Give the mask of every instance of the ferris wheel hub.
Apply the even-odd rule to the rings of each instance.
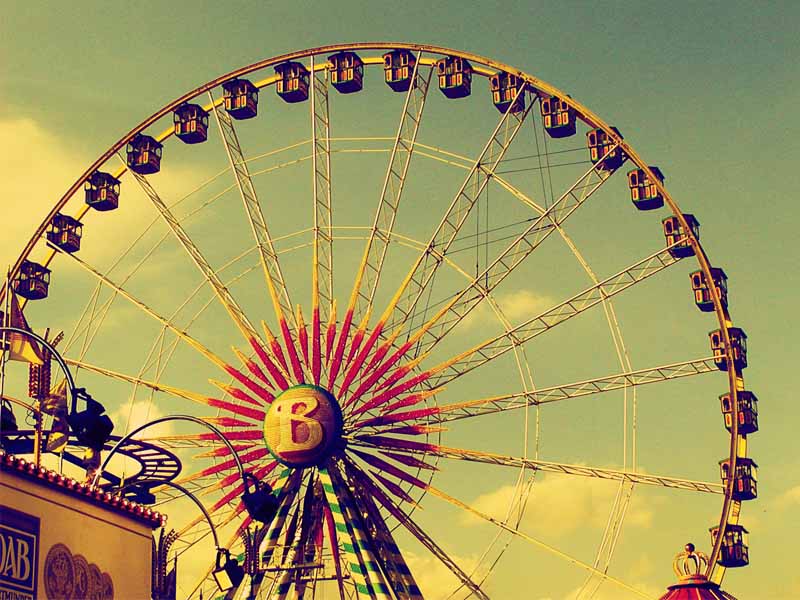
[[[287,466],[294,467],[304,467],[320,464],[339,446],[342,433],[342,415],[340,407],[334,396],[327,390],[318,386],[306,384],[299,384],[286,389],[273,400],[264,420],[264,437],[266,445],[276,460]]]

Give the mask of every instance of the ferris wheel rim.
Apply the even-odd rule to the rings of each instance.
[[[15,276],[24,260],[42,238],[46,228],[56,215],[77,192],[86,180],[137,134],[168,114],[178,106],[215,88],[230,79],[284,62],[330,52],[362,50],[385,50],[404,49],[426,53],[461,57],[489,67],[518,75],[536,92],[544,92],[564,100],[574,109],[581,120],[594,127],[604,130],[619,146],[633,163],[648,174],[663,197],[665,203],[682,225],[687,238],[695,252],[695,257],[707,281],[711,281],[711,263],[704,248],[691,230],[676,202],[659,178],[654,177],[650,168],[627,142],[614,129],[583,105],[560,90],[537,78],[504,63],[481,56],[440,46],[399,42],[360,42],[327,45],[278,55],[229,72],[181,96],[150,116],[118,140],[83,173],[55,205],[34,234],[12,268],[11,277]],[[738,392],[744,389],[743,377],[739,369],[734,368],[734,350],[728,330],[732,323],[728,307],[722,302],[715,286],[709,286],[710,293],[725,349],[725,357],[730,367],[727,371],[733,418],[730,435],[729,458],[732,473],[740,456],[739,448],[747,440],[738,430]],[[722,512],[719,523],[719,533],[713,546],[707,573],[714,581],[721,582],[726,569],[717,562],[726,525],[737,523],[741,501],[733,499],[734,478],[730,477],[727,482]],[[7,293],[5,281],[0,288],[0,301]]]

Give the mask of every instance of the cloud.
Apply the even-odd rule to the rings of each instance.
[[[586,593],[592,589],[591,585],[587,587],[587,592],[580,593],[582,588],[577,588],[565,596],[563,600],[586,600],[590,598],[593,600],[623,600],[639,598],[642,597],[614,583],[606,581],[594,594]],[[661,596],[665,590],[639,580],[628,580],[623,577],[623,581],[627,584],[652,598],[657,598]]]
[[[144,399],[140,399],[131,404],[127,401],[108,414],[115,426],[113,434],[121,436],[148,422],[166,415],[154,404]],[[109,468],[113,473],[131,475],[138,472],[138,462],[120,455],[116,455],[110,461]],[[175,435],[175,430],[173,422],[167,422],[150,427],[136,435],[134,439],[146,439],[158,436]]]
[[[45,218],[56,201],[81,173],[88,163],[85,157],[65,144],[57,137],[31,119],[20,119],[0,120],[0,137],[5,143],[0,146],[0,178],[3,182],[3,193],[2,210],[3,234],[0,238],[0,267],[5,268],[14,262],[35,229]]]
[[[776,508],[782,510],[800,506],[800,485],[788,489],[779,495],[775,500],[775,504]]]
[[[416,582],[425,598],[431,600],[443,600],[449,596],[452,591],[459,587],[461,581],[439,560],[431,554],[420,555],[410,552],[403,552],[410,570],[413,574]],[[471,574],[478,562],[478,556],[461,556],[450,554],[454,562],[467,574]],[[482,586],[484,590],[491,595],[487,587]]]
[[[0,178],[3,182],[3,199],[0,205],[0,219],[3,224],[3,234],[0,238],[0,270],[13,264],[38,226],[43,222],[54,205],[94,159],[73,148],[69,143],[30,118],[0,119],[0,139],[11,142],[0,146]],[[158,215],[132,177],[125,175],[119,206],[112,216],[91,214],[87,216],[81,257],[91,263],[100,260],[108,262],[108,247],[123,249],[125,240],[130,241]],[[198,167],[174,163],[170,168],[152,177],[151,182],[167,204],[171,205],[208,178],[208,172]],[[83,202],[83,191],[79,190],[64,212],[72,215]],[[182,259],[186,265],[191,265],[183,250],[170,240],[175,260]],[[106,170],[117,168],[118,162],[113,158]],[[165,231],[165,226],[160,222],[158,231]],[[175,213],[182,214],[186,209],[176,209]]]
[[[496,294],[495,299],[506,318],[514,325],[534,317],[554,304],[553,300],[545,295],[538,295],[528,289],[521,289],[513,292]],[[461,327],[470,328],[484,324],[487,320],[494,321],[496,317],[493,309],[484,300],[462,320]]]
[[[534,483],[521,526],[534,535],[550,538],[558,538],[589,527],[600,530],[605,527],[617,490],[616,483],[581,477],[552,475],[543,477]],[[515,497],[516,489],[514,485],[507,485],[477,498],[471,504],[478,510],[500,520],[505,518],[509,505]],[[634,496],[628,509],[625,522],[629,526],[647,528],[652,525],[653,511]],[[464,523],[473,525],[480,522],[476,516],[464,515]]]

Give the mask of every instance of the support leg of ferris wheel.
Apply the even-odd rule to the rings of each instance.
[[[358,469],[354,467],[350,460],[346,459],[345,466],[348,476],[359,483],[367,493],[379,503],[394,517],[427,549],[466,587],[471,591],[474,596],[483,600],[490,600],[483,590],[470,577],[418,524],[411,519],[409,515],[400,508],[370,479]]]

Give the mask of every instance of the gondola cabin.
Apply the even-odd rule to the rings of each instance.
[[[141,175],[153,174],[159,171],[162,157],[162,144],[149,135],[138,134],[127,144],[127,165],[133,171]]]
[[[634,169],[628,173],[628,181],[632,203],[640,210],[651,210],[663,207],[664,203],[663,197],[659,191],[656,185],[649,177],[644,169]],[[658,167],[651,166],[649,167],[653,174],[662,184],[664,180],[663,174]]]
[[[293,61],[288,61],[275,67],[275,71],[279,78],[276,84],[276,91],[279,97],[289,103],[301,102],[307,100],[309,92],[309,72],[302,63]]]
[[[490,89],[494,105],[500,112],[505,113],[511,106],[511,112],[515,113],[523,111],[525,107],[525,99],[524,95],[525,85],[524,79],[516,75],[505,72],[497,72],[489,78]]]
[[[540,110],[545,131],[553,138],[562,138],[571,136],[576,133],[576,115],[574,109],[568,104],[566,100],[553,95],[552,97],[542,97],[540,103]]]
[[[733,499],[739,501],[753,500],[757,497],[757,465],[752,459],[741,457],[736,460],[735,476],[733,486]],[[727,486],[730,475],[730,458],[719,462],[723,486]]]
[[[209,113],[199,105],[186,103],[179,106],[173,113],[174,129],[175,135],[184,142],[188,144],[194,144],[203,142],[207,140],[208,134]]]
[[[747,566],[749,564],[748,541],[748,532],[742,525],[727,524],[721,546],[721,551],[717,562],[722,566],[730,568]],[[710,529],[712,540],[714,544],[719,534],[719,528],[716,526]]]
[[[363,87],[363,81],[364,69],[363,62],[359,56],[353,52],[344,51],[328,57],[330,78],[332,84],[337,91],[346,94],[360,91]]]
[[[25,260],[21,265],[18,273],[12,284],[15,292],[26,299],[33,300],[47,298],[50,281],[50,270],[39,264],[31,261]]]
[[[87,205],[96,210],[101,211],[109,211],[118,208],[120,188],[120,181],[110,174],[98,171],[91,175],[84,185],[85,193],[85,201]]]
[[[470,95],[471,91],[472,68],[470,63],[465,58],[448,56],[437,61],[436,66],[438,77],[439,89],[446,97],[452,99],[465,97]]]
[[[747,347],[746,343],[747,337],[745,333],[742,329],[734,327],[729,327],[728,332],[732,346],[733,351],[734,365],[738,371],[747,367]],[[725,346],[721,330],[717,329],[709,333],[709,336],[715,364],[722,371],[728,371],[728,364],[725,353]]]
[[[222,84],[223,92],[223,102],[225,110],[229,113],[232,118],[239,120],[251,119],[257,115],[258,99],[258,88],[247,79],[233,79]]]
[[[698,270],[690,274],[690,279],[696,305],[702,312],[714,312],[714,304],[710,287],[702,270]],[[723,306],[727,307],[728,300],[727,277],[723,269],[712,267],[710,270],[712,279],[718,295]]]
[[[755,394],[749,391],[743,390],[737,392],[737,418],[738,424],[737,433],[744,435],[748,435],[758,431],[758,400]],[[720,396],[721,409],[724,419],[726,429],[730,432],[733,424],[733,409],[730,392]]]
[[[68,253],[72,253],[80,250],[80,243],[82,235],[82,223],[70,216],[59,213],[54,217],[49,226],[47,233],[47,238],[49,242]]]
[[[626,158],[621,148],[617,146],[615,139],[608,135],[605,130],[599,128],[587,132],[587,143],[590,153],[590,160],[595,166],[597,170],[613,171],[620,167]],[[622,136],[616,127],[610,127],[621,140]]]
[[[402,50],[394,50],[383,55],[385,81],[393,91],[398,92],[408,91],[410,87],[416,63],[416,59],[412,52],[408,50],[400,49]]]
[[[680,220],[676,216],[672,215],[662,220],[662,226],[667,246],[672,246],[669,251],[670,255],[675,258],[682,258],[694,255],[694,250],[691,244],[685,236]],[[695,238],[699,240],[699,223],[693,215],[689,214],[682,214]]]

